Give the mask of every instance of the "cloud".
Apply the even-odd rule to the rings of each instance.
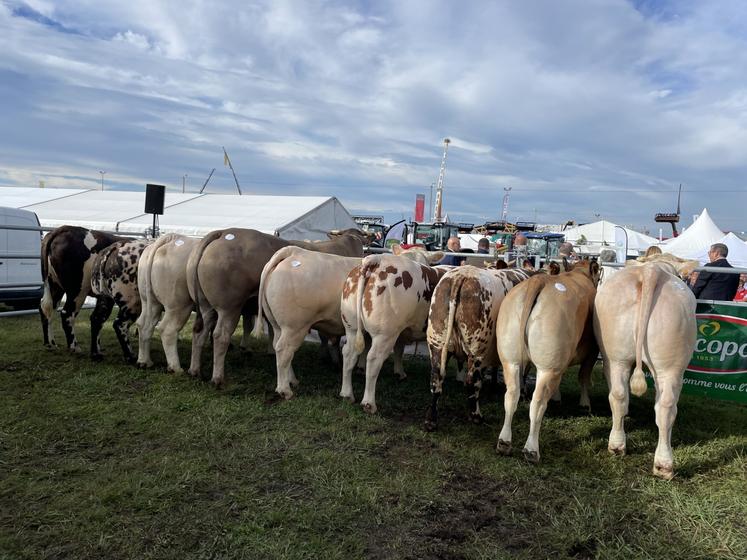
[[[445,182],[445,204],[450,216],[467,220],[499,217],[504,186],[512,186],[510,215],[529,218],[588,221],[596,213],[630,224],[653,227],[653,213],[671,208],[676,185],[683,182],[683,215],[708,207],[723,229],[743,227],[745,161],[742,153],[747,133],[747,92],[744,87],[746,7],[734,2],[590,2],[571,0],[536,7],[530,3],[455,3],[425,0],[402,2],[209,1],[38,1],[0,4],[0,108],[9,133],[0,137],[0,183],[36,185],[41,177],[51,186],[91,186],[104,168],[116,187],[134,188],[155,180],[180,186],[183,173],[196,180],[217,168],[210,188],[230,190],[234,180],[222,164],[221,146],[226,146],[246,191],[279,194],[324,194],[338,196],[348,207],[411,212],[415,193],[428,191],[438,177],[443,137],[451,138]]]

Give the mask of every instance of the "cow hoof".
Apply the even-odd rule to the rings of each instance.
[[[363,410],[367,413],[370,414],[374,414],[377,412],[377,408],[374,404],[368,403],[362,403]]]
[[[76,344],[76,345],[69,347],[69,351],[74,354],[78,354],[82,353],[82,351],[81,347]]]
[[[200,377],[200,372],[198,371],[196,371],[190,368],[190,369],[187,370],[187,372],[189,376],[197,378]]]
[[[219,390],[224,388],[225,384],[224,380],[220,379],[211,379],[210,383],[212,384],[215,389]]]
[[[294,378],[295,379],[290,380],[289,384],[290,382],[291,387],[297,388],[300,384],[299,380]]]
[[[426,419],[424,423],[424,427],[425,431],[429,432],[433,432],[437,430],[437,424],[434,420]]]
[[[355,403],[355,399],[354,395],[347,395],[342,393],[341,392],[339,396],[346,400],[350,403],[352,404]]]
[[[54,342],[49,342],[51,343],[47,343],[43,346],[46,346],[44,347],[50,350],[57,350],[58,348],[57,344]]]
[[[653,473],[655,476],[667,481],[672,480],[674,476],[673,465],[662,465],[654,464]]]
[[[136,364],[138,369],[144,370],[149,368],[148,364],[144,362],[137,362],[137,364]]]
[[[276,394],[277,394],[285,400],[289,400],[293,397],[293,393],[290,389],[280,390],[276,389]]]
[[[512,443],[501,439],[499,439],[495,449],[497,453],[502,455],[507,456],[511,454],[512,447]]]
[[[172,374],[180,374],[184,373],[184,370],[180,367],[176,368],[169,366],[167,368],[167,373]]]
[[[540,463],[540,457],[538,452],[529,450],[525,448],[523,450],[523,455],[526,460],[531,463],[536,464]]]
[[[591,415],[591,407],[592,406],[588,405],[581,404],[580,407],[584,414],[589,415]]]
[[[104,355],[100,353],[96,354],[92,354],[91,356],[91,360],[94,362],[100,362],[104,359]]]
[[[626,449],[625,445],[619,446],[614,446],[610,445],[609,447],[608,445],[608,452],[613,455],[618,456],[624,456],[626,453]]]
[[[137,361],[136,358],[132,357],[125,357],[124,360],[126,364],[131,365],[135,365]]]
[[[469,418],[472,423],[477,425],[481,425],[483,422],[483,418],[482,414],[478,413],[470,413]]]

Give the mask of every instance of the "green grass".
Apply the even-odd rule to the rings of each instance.
[[[677,476],[668,484],[650,475],[657,438],[652,395],[630,401],[628,456],[611,457],[605,448],[611,420],[604,382],[596,371],[591,416],[580,413],[575,374],[565,376],[562,404],[549,407],[541,433],[542,464],[530,466],[519,454],[528,429],[528,405],[521,402],[514,423],[514,455],[502,458],[493,451],[502,418],[502,394],[494,388],[483,392],[485,423],[478,427],[467,422],[466,390],[452,379],[447,380],[438,432],[427,433],[421,428],[429,398],[426,362],[418,358],[405,362],[410,378],[399,383],[387,363],[379,381],[379,413],[373,417],[337,397],[340,374],[317,359],[315,346],[309,344],[296,355],[295,370],[302,384],[291,402],[273,400],[274,360],[257,344],[251,357],[232,348],[227,363],[228,386],[221,392],[185,375],[168,375],[163,367],[144,372],[124,365],[110,326],[104,328],[105,362],[93,365],[86,356],[43,349],[38,317],[0,319],[0,559],[297,558],[475,558],[633,558],[744,559],[747,555],[747,407],[683,395],[673,435]],[[183,363],[189,356],[188,333],[179,342]],[[84,314],[77,331],[85,343],[88,317]],[[357,398],[362,397],[363,377],[353,378]],[[159,345],[154,344],[156,364],[165,364]]]

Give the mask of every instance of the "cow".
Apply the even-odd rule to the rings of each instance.
[[[683,382],[684,371],[692,356],[696,340],[695,296],[685,283],[677,277],[678,270],[664,260],[654,259],[653,261],[622,269],[599,288],[594,305],[594,329],[604,361],[604,371],[609,390],[609,400],[612,412],[612,427],[608,442],[608,450],[614,454],[626,454],[626,437],[624,429],[624,417],[628,414],[629,390],[639,397],[648,390],[641,364],[645,363],[652,375],[656,386],[655,415],[659,438],[654,457],[653,474],[669,481],[674,475],[671,432],[677,413],[677,404]]]
[[[347,341],[343,349],[343,372],[340,396],[354,402],[352,382],[352,372],[365,347],[364,331],[371,336],[371,345],[366,357],[366,384],[361,404],[366,412],[375,413],[377,409],[375,399],[376,382],[384,361],[394,349],[394,370],[402,380],[406,377],[402,364],[402,353],[406,344],[425,339],[425,330],[431,296],[441,276],[452,267],[429,267],[443,258],[443,252],[428,252],[418,248],[403,250],[398,246],[393,246],[393,255],[384,254],[367,256],[357,267],[352,269],[344,280],[340,302],[341,316]]]
[[[277,250],[289,245],[304,247],[308,250],[354,257],[363,257],[363,242],[368,239],[368,235],[355,229],[329,232],[330,241],[316,242],[290,241],[249,229],[232,228],[211,232],[202,239],[190,254],[187,265],[187,279],[190,296],[197,304],[199,312],[193,328],[192,352],[189,373],[193,376],[199,376],[201,368],[200,360],[203,347],[209,334],[213,332],[213,365],[211,382],[219,388],[225,381],[224,369],[225,355],[233,332],[242,313],[253,312],[256,308],[261,273],[265,265]]]
[[[138,358],[137,362],[140,367],[151,367],[151,340],[154,329],[158,328],[166,357],[168,371],[176,373],[182,372],[177,349],[178,335],[192,313],[194,306],[187,287],[186,265],[191,251],[200,240],[177,234],[169,234],[159,238],[156,242],[144,249],[139,262],[137,277],[142,309],[137,321],[139,339]]]
[[[496,321],[501,304],[509,290],[533,274],[522,269],[492,269],[463,266],[446,273],[436,288],[430,306],[427,333],[428,346],[431,359],[431,386],[432,402],[426,417],[425,427],[429,432],[437,428],[437,404],[443,389],[447,360],[450,353],[467,362],[466,384],[473,386],[473,392],[469,397],[470,419],[477,424],[483,420],[479,405],[479,397],[484,371],[499,364],[496,346]]]
[[[505,417],[496,448],[499,453],[508,454],[511,450],[511,425],[519,397],[519,376],[531,361],[537,368],[536,385],[530,405],[530,432],[523,450],[525,458],[531,462],[539,462],[539,430],[548,400],[557,390],[563,374],[569,365],[580,364],[579,377],[581,384],[581,406],[590,407],[588,392],[591,374],[598,352],[592,325],[593,304],[599,277],[599,263],[586,260],[575,264],[573,270],[555,275],[536,275],[518,285],[507,294],[501,306],[496,327],[497,348],[502,366],[506,391],[504,398]]]
[[[292,368],[292,358],[303,342],[310,329],[315,329],[321,334],[331,337],[340,337],[346,332],[341,319],[340,304],[344,281],[349,272],[361,263],[361,258],[321,253],[294,246],[287,246],[277,251],[263,268],[258,295],[258,314],[253,334],[260,339],[263,335],[262,316],[266,317],[273,329],[277,369],[277,381],[276,392],[287,400],[293,397],[291,383],[296,386],[298,382]]]
[[[140,316],[141,304],[137,279],[138,262],[141,254],[152,241],[140,240],[115,242],[97,254],[92,266],[91,277],[91,287],[93,295],[97,298],[96,306],[91,316],[91,357],[95,362],[103,359],[100,343],[100,333],[103,325],[110,316],[115,302],[120,310],[112,324],[127,363],[135,364],[136,360],[129,341],[129,327]]]
[[[41,265],[44,290],[40,306],[40,316],[42,325],[44,345],[49,348],[56,347],[51,325],[52,316],[64,295],[66,300],[61,312],[61,322],[68,350],[77,353],[81,351],[75,335],[74,322],[85,300],[91,293],[91,268],[95,255],[113,243],[127,239],[106,233],[75,226],[61,226],[46,235],[41,243]]]

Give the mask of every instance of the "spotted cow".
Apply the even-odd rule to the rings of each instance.
[[[199,243],[198,239],[176,234],[169,234],[161,237],[154,243],[145,248],[140,259],[137,272],[142,311],[137,321],[139,338],[138,355],[138,366],[143,367],[152,367],[151,352],[151,340],[154,330],[158,329],[166,357],[169,371],[178,373],[183,371],[180,364],[177,348],[178,335],[192,313],[194,306],[187,287],[186,266],[191,250]]]
[[[340,396],[354,402],[352,372],[358,357],[365,349],[364,331],[371,337],[370,348],[366,357],[366,384],[361,404],[366,412],[373,413],[377,410],[375,398],[377,380],[384,360],[395,350],[394,370],[401,378],[405,377],[401,359],[405,344],[424,340],[429,307],[432,294],[441,277],[453,266],[432,267],[428,263],[438,262],[444,255],[440,252],[430,253],[417,249],[404,252],[394,249],[395,255],[372,255],[365,258],[362,263],[348,274],[342,291],[341,311],[347,342],[343,349],[343,380]]]
[[[100,344],[100,333],[103,325],[110,315],[115,302],[120,311],[112,324],[127,363],[135,363],[136,359],[129,341],[129,327],[140,316],[141,304],[138,288],[137,275],[139,257],[150,242],[142,240],[116,242],[99,253],[93,263],[91,279],[92,294],[97,298],[96,307],[91,316],[91,358],[95,361],[100,361],[103,357]]]
[[[66,300],[61,312],[61,320],[68,350],[75,352],[80,352],[74,328],[75,320],[85,300],[91,293],[91,269],[95,256],[113,243],[127,239],[102,232],[75,226],[62,226],[45,235],[41,247],[41,263],[44,292],[40,305],[40,315],[42,324],[44,345],[48,347],[56,347],[51,325],[52,316],[64,295]]]
[[[470,417],[476,424],[482,421],[479,403],[479,396],[485,369],[498,366],[499,362],[495,341],[496,322],[500,306],[506,295],[513,287],[530,277],[532,273],[519,269],[489,269],[470,266],[462,266],[447,273],[436,288],[430,306],[427,334],[428,346],[431,358],[431,385],[432,401],[426,419],[425,428],[430,431],[437,427],[437,403],[442,392],[448,356],[453,354],[462,359],[466,359],[467,369],[465,383],[474,387],[469,399]]]
[[[599,353],[593,330],[592,319],[593,304],[600,271],[596,261],[581,261],[570,271],[554,276],[537,274],[509,291],[501,305],[496,326],[497,348],[502,365],[506,392],[504,397],[505,419],[498,441],[497,452],[505,454],[511,453],[511,425],[519,397],[519,377],[531,361],[537,368],[537,381],[530,405],[530,432],[524,447],[524,457],[531,462],[539,462],[539,434],[541,422],[549,399],[556,392],[564,372],[570,365],[580,364],[579,377],[581,384],[581,405],[590,407],[588,392],[592,368]]]

